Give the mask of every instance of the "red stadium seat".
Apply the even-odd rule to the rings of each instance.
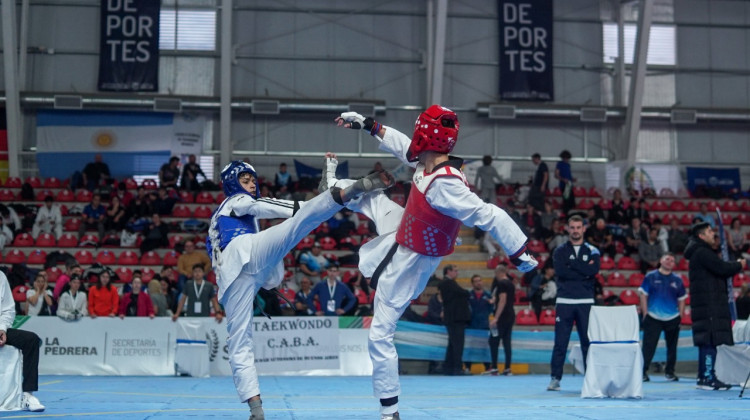
[[[523,289],[516,289],[514,296],[514,304],[517,305],[524,304],[528,304],[528,297],[526,293]]]
[[[730,226],[732,221],[733,217],[731,214],[727,213],[722,213],[721,218],[722,223],[726,226]]]
[[[93,255],[90,251],[83,249],[84,250],[80,250],[75,253],[74,257],[78,262],[79,264],[84,265],[88,265],[93,264],[94,260],[94,256]]]
[[[289,253],[284,257],[283,262],[285,268],[294,267],[296,267],[296,261],[294,255],[291,253]]]
[[[184,241],[184,237],[180,235],[169,236],[169,247],[170,249],[174,249],[176,245]]]
[[[22,184],[23,184],[22,180],[18,177],[8,177],[5,182],[3,186],[6,188],[21,188]]]
[[[42,184],[43,188],[61,188],[62,184],[62,183],[58,178],[54,177],[45,178]]]
[[[44,250],[38,249],[34,249],[36,250],[31,251],[28,257],[27,262],[29,264],[44,264],[46,261],[47,254]]]
[[[118,265],[138,265],[138,257],[136,253],[132,251],[128,250],[121,253],[118,257]]]
[[[749,214],[742,212],[744,213],[739,214],[739,216],[738,217],[741,223],[741,225],[750,225],[750,215],[747,215]]]
[[[78,239],[76,235],[69,233],[65,233],[60,237],[58,241],[57,246],[63,248],[77,247],[78,243]]]
[[[156,190],[158,189],[157,182],[153,179],[144,179],[142,182],[141,186],[143,186],[145,190]]]
[[[48,268],[44,271],[47,273],[48,282],[51,284],[56,282],[60,275],[62,275],[62,270],[55,266],[53,266]]]
[[[532,240],[528,242],[527,247],[528,251],[539,254],[545,253],[547,252],[547,248],[544,242],[539,240]]]
[[[667,203],[662,200],[655,200],[651,205],[651,211],[668,211],[668,207]]]
[[[212,214],[212,210],[207,206],[203,205],[195,209],[193,216],[194,217],[199,219],[204,218],[210,218]]]
[[[609,298],[615,295],[615,294],[612,290],[608,289],[604,289],[602,294],[603,298],[605,301]]]
[[[691,301],[691,299],[690,294],[686,294],[685,303],[685,305],[689,306]]]
[[[516,320],[516,325],[538,325],[539,323],[534,312],[530,309],[527,308],[522,310],[517,313]]]
[[[681,324],[684,325],[692,325],[692,318],[691,309],[689,308],[685,308],[683,314],[681,318]]]
[[[299,250],[304,250],[308,249],[312,247],[315,241],[312,237],[309,236],[304,238],[297,244],[296,249]]]
[[[718,207],[719,209],[719,204],[715,201],[714,200],[710,200],[710,201],[706,203],[707,205],[708,210],[711,212],[715,212]]]
[[[376,238],[373,236],[366,236],[361,240],[360,245],[363,245],[372,240]],[[540,264],[541,266],[541,263]]]
[[[193,193],[189,191],[181,190],[179,194],[180,200],[184,203],[193,203],[194,201],[194,197]]]
[[[352,237],[343,237],[339,242],[339,249],[343,249],[354,250],[358,249],[361,244],[360,243],[356,238]]]
[[[342,276],[342,281],[346,284],[348,284],[352,279],[356,279],[358,276],[358,272],[355,268],[351,270],[344,270]]]
[[[624,305],[637,305],[640,303],[640,299],[637,293],[630,289],[628,289],[621,292],[619,296],[620,302]]]
[[[746,212],[750,212],[750,201],[744,200],[740,206],[741,211]]]
[[[216,275],[215,271],[213,269],[206,274],[206,281],[207,281],[212,284],[215,285],[217,284]],[[286,277],[286,272],[285,275]]]
[[[172,212],[172,216],[175,217],[183,218],[187,218],[191,217],[191,212],[189,208],[185,205],[177,205],[173,208]]]
[[[0,201],[5,202],[15,201],[16,197],[15,193],[8,189],[4,189],[0,190]]]
[[[46,233],[42,233],[36,238],[35,245],[38,247],[54,247],[58,244],[53,234]]]
[[[143,254],[140,260],[140,264],[143,265],[161,265],[162,260],[160,256],[154,251],[150,251],[144,254]]]
[[[628,283],[625,277],[620,273],[615,271],[609,274],[607,278],[607,286],[612,287],[627,287]]]
[[[638,263],[635,262],[632,258],[627,256],[623,256],[618,260],[616,265],[617,269],[622,270],[638,270],[639,268]]]
[[[675,193],[671,188],[665,187],[659,191],[659,197],[666,198],[671,198],[675,196]]]
[[[683,273],[679,275],[683,282],[683,284],[685,288],[689,288],[690,286],[690,282],[689,277],[688,275]]]
[[[539,320],[539,324],[542,325],[555,325],[556,312],[552,309],[546,309],[541,312]]]
[[[700,206],[698,202],[693,200],[692,200],[688,202],[687,206],[687,210],[691,212],[696,212],[700,210]]]
[[[673,219],[677,219],[675,215],[671,213],[666,213],[661,219],[663,225],[665,226],[669,226],[671,223]]]
[[[217,204],[221,204],[224,200],[226,197],[224,193],[220,191],[216,196],[214,200],[215,203]]]
[[[573,192],[575,197],[586,197],[587,195],[587,191],[584,187],[580,186],[574,186],[573,188]]]
[[[213,204],[214,202],[214,198],[210,192],[206,191],[202,191],[197,195],[195,199],[195,203],[204,204]]]
[[[332,237],[326,236],[319,239],[322,249],[328,251],[336,249],[337,244],[335,239],[332,238]]]
[[[371,234],[372,233],[369,228],[369,223],[364,222],[359,224],[357,227],[356,234],[362,236],[366,236]]]
[[[144,267],[141,271],[142,271],[142,280],[144,284],[148,283],[150,281],[154,278],[156,274],[154,270],[152,268],[148,267]]]
[[[750,282],[750,277],[747,275],[743,273],[737,273],[733,278],[733,287],[742,287],[743,284],[746,283]]]
[[[600,270],[611,270],[615,268],[615,263],[613,259],[607,255],[602,255],[600,261]]]
[[[628,279],[628,285],[631,287],[640,287],[643,281],[644,277],[643,273],[637,272],[631,274]]]
[[[43,187],[42,186],[42,182],[39,178],[34,176],[30,176],[25,179],[25,183],[27,183],[32,186],[31,187],[35,189]]]
[[[131,269],[127,267],[118,267],[115,271],[115,273],[117,277],[119,282],[126,283],[130,283],[132,279],[132,274],[133,274]]]
[[[27,298],[27,292],[30,288],[25,285],[19,285],[15,287],[14,287],[12,291],[13,301],[21,303],[26,302]]]
[[[680,225],[686,226],[690,226],[692,223],[693,217],[694,216],[688,213],[685,213],[680,219]]]
[[[21,234],[15,237],[13,241],[12,245],[16,247],[29,247],[34,246],[34,240],[32,236],[30,234],[26,233],[21,233]]]
[[[63,189],[59,191],[58,192],[56,196],[56,201],[61,202],[70,202],[75,201],[75,197],[71,190],[67,189]]]
[[[120,248],[120,235],[112,233],[105,235],[100,242],[100,246],[104,248]]]
[[[163,261],[163,265],[172,266],[176,266],[177,264],[178,259],[180,255],[177,251],[171,250],[164,257]]]
[[[55,195],[52,191],[48,189],[43,189],[45,190],[39,190],[35,195],[35,200],[41,202],[45,200],[47,196],[53,197],[54,199]]]
[[[611,210],[612,206],[612,204],[611,200],[608,200],[604,198],[602,198],[598,201],[597,205],[603,210]]]
[[[590,199],[586,198],[585,198],[578,203],[576,207],[580,209],[587,210],[593,208],[594,204]]]
[[[588,196],[591,197],[599,197],[601,196],[596,187],[593,186],[588,189]]]
[[[123,181],[127,190],[133,190],[137,189],[138,186],[136,181],[132,178],[127,178],[123,180]]]
[[[682,212],[686,210],[686,207],[683,201],[678,199],[674,199],[676,200],[672,200],[669,206],[669,210],[671,211],[678,212]]]
[[[64,221],[63,226],[64,230],[70,232],[77,232],[81,223],[82,223],[81,219],[77,217],[73,217],[68,219]]]
[[[75,201],[85,203],[87,203],[91,201],[93,194],[89,191],[85,189],[78,189],[75,194]]]
[[[79,244],[80,247],[97,247],[99,243],[99,238],[97,234],[91,233],[89,233],[82,236],[80,241]]]
[[[732,200],[728,200],[723,202],[721,206],[721,210],[727,212],[737,212],[739,211],[739,207],[736,201]]]
[[[100,264],[105,265],[114,265],[116,262],[116,256],[112,251],[108,250],[101,250],[96,256],[95,261]]]

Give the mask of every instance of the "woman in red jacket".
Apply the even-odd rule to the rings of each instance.
[[[90,288],[88,298],[88,307],[89,313],[92,318],[99,316],[116,316],[119,304],[119,295],[116,287],[110,284],[110,275],[107,271],[103,271],[99,276],[98,284]]]
[[[147,316],[151,318],[155,317],[154,306],[151,299],[148,294],[142,291],[142,280],[137,277],[131,281],[132,291],[126,294],[121,298],[119,306],[119,314],[120,318],[124,318],[126,316]]]

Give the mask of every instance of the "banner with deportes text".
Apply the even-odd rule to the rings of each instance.
[[[208,135],[206,118],[200,115],[145,112],[78,111],[39,110],[36,117],[37,159],[41,177],[69,178],[74,171],[80,171],[93,159],[95,154],[101,154],[113,177],[120,178],[136,175],[155,175],[161,166],[173,155],[182,156],[190,154],[200,154],[204,140]]]

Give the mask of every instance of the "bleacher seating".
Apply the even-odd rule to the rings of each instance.
[[[174,217],[183,218],[187,218],[191,217],[191,212],[189,208],[185,205],[177,205],[173,208],[172,215]]]
[[[89,251],[85,249],[83,249],[78,251],[74,254],[74,258],[78,261],[79,264],[84,265],[88,265],[93,264],[94,260],[94,258],[93,254]]]
[[[538,325],[539,323],[534,312],[530,309],[526,308],[518,312],[516,319],[516,325]]]
[[[611,270],[615,268],[615,264],[614,260],[610,257],[606,255],[602,255],[600,259],[600,270]]]
[[[35,246],[40,247],[54,247],[58,244],[53,234],[45,233],[40,233],[35,242]]]
[[[36,249],[32,251],[31,251],[27,259],[27,264],[44,264],[46,260],[47,254],[44,250],[40,249]]]
[[[176,266],[180,253],[174,250],[171,250],[165,254],[163,260],[163,265],[172,266]]]
[[[639,266],[637,262],[632,258],[627,256],[623,256],[617,260],[616,266],[618,270],[638,270]]]
[[[3,262],[7,264],[20,264],[26,262],[26,256],[24,252],[20,250],[16,249],[11,249],[5,256]]]
[[[609,273],[607,280],[607,285],[611,287],[627,287],[628,283],[624,275],[616,271]]]
[[[55,266],[51,266],[53,267],[50,267],[45,270],[47,274],[48,282],[50,284],[54,284],[62,273],[61,269]]]
[[[162,260],[158,253],[154,251],[149,251],[141,256],[140,263],[142,265],[161,265]]]
[[[16,200],[16,196],[15,193],[8,189],[0,189],[0,202],[11,202]]]
[[[91,201],[93,194],[89,191],[85,189],[78,189],[75,193],[75,201],[82,203],[88,203]]]
[[[23,184],[22,180],[18,177],[8,177],[3,185],[3,187],[8,188],[21,188],[22,184]]]
[[[640,287],[643,281],[644,277],[643,273],[637,272],[631,274],[628,279],[628,286],[633,287]]]
[[[144,284],[148,283],[150,281],[155,277],[156,273],[152,268],[148,267],[144,267],[141,271],[142,271],[142,279]]]
[[[631,289],[626,289],[621,292],[619,296],[620,302],[624,305],[639,305],[640,299],[637,293]]]
[[[195,198],[195,203],[202,204],[213,204],[214,202],[214,198],[212,194],[211,196],[211,193],[207,191],[201,191]]]
[[[108,250],[103,250],[97,253],[95,261],[100,264],[105,265],[112,265],[116,263],[116,256],[112,251]]]
[[[115,269],[115,273],[117,276],[119,281],[125,283],[130,283],[132,279],[132,271],[130,268],[126,267],[117,267],[119,268]]]
[[[13,246],[18,247],[30,247],[34,245],[34,240],[32,236],[27,233],[23,233],[16,236],[13,241]]]
[[[56,189],[61,187],[62,183],[60,179],[54,177],[45,178],[42,184],[43,188],[50,189]]]
[[[546,309],[541,312],[539,319],[539,324],[542,325],[555,325],[555,321],[556,315],[555,310],[551,309]]]
[[[210,218],[213,210],[209,207],[205,205],[202,205],[198,207],[194,210],[193,217],[198,218]]]
[[[59,239],[57,245],[62,248],[71,247],[76,247],[78,244],[78,240],[77,236],[71,233],[64,233]]]
[[[137,254],[135,252],[128,250],[120,253],[118,257],[118,264],[123,265],[137,265],[139,262]]]
[[[319,240],[322,250],[324,250],[328,251],[336,249],[337,245],[336,240],[330,236],[326,236],[319,239]]]
[[[61,202],[71,202],[75,200],[75,197],[72,191],[68,189],[62,189],[57,192],[56,197],[56,201]]]
[[[685,309],[681,318],[681,324],[684,325],[692,325],[692,320],[691,309],[688,307]]]
[[[144,179],[141,186],[144,187],[145,190],[149,191],[153,191],[158,189],[158,186],[155,180],[151,179]]]

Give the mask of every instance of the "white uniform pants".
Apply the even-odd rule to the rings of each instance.
[[[272,288],[278,285],[283,277],[276,274],[284,256],[315,228],[338,212],[342,207],[335,202],[328,191],[312,199],[297,212],[295,216],[256,234],[243,235],[234,239],[222,253],[234,256],[223,260],[221,264],[226,264],[240,254],[246,259],[239,274],[223,293],[222,300],[227,317],[228,342],[230,363],[239,398],[243,402],[260,393],[257,372],[254,362],[254,346],[252,338],[253,305],[255,296],[261,287]],[[217,269],[222,272],[222,265],[218,265]]]

